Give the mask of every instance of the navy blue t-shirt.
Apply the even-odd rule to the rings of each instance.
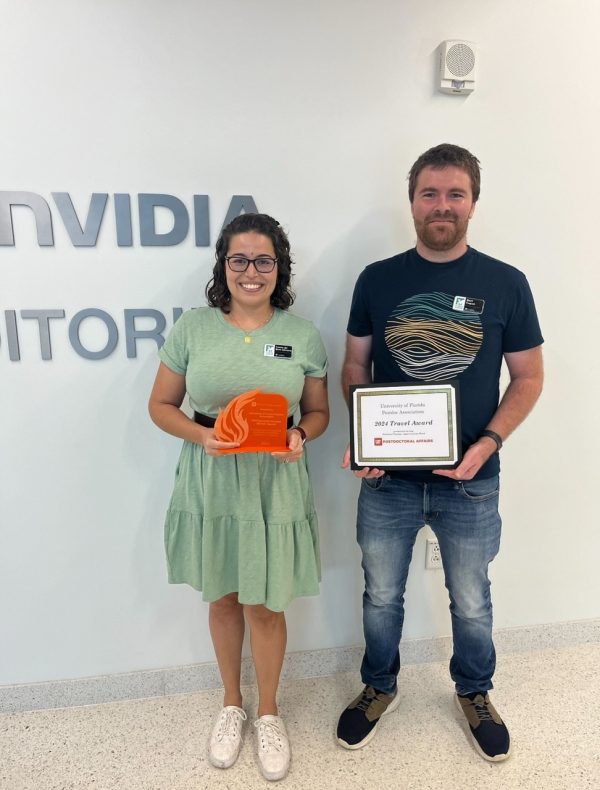
[[[532,294],[525,275],[515,268],[470,248],[457,260],[436,264],[425,259],[414,249],[367,266],[358,278],[354,291],[347,331],[354,336],[372,336],[373,382],[377,384],[399,382],[424,381],[432,383],[457,379],[460,383],[461,432],[463,452],[479,437],[495,412],[499,401],[499,380],[503,354],[531,349],[543,342]],[[427,471],[400,470],[389,473],[395,477],[431,482],[443,479]],[[499,456],[495,453],[477,474],[477,478],[490,478],[499,472]]]

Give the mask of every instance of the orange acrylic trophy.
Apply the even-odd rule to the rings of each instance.
[[[238,447],[219,451],[223,454],[251,452],[284,452],[288,450],[286,440],[288,413],[288,401],[282,394],[266,393],[259,390],[252,390],[235,397],[218,415],[214,428],[217,439],[228,442],[240,442]]]

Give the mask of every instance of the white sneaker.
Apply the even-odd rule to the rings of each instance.
[[[257,744],[259,761],[262,773],[266,780],[278,780],[284,778],[289,770],[290,760],[290,746],[285,726],[281,718],[275,715],[264,715],[253,723],[257,730]]]
[[[236,761],[241,747],[243,722],[247,719],[247,715],[242,708],[234,706],[226,706],[221,710],[210,736],[208,746],[208,757],[212,765],[219,768],[228,768]]]

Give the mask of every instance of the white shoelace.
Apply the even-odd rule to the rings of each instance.
[[[284,751],[284,743],[288,740],[286,735],[276,722],[269,721],[265,722],[260,719],[254,722],[254,726],[258,729],[258,736],[260,740],[261,749],[268,751],[273,747],[277,751]]]
[[[218,722],[216,736],[217,740],[221,741],[226,739],[231,740],[238,738],[241,730],[242,722],[247,719],[247,715],[243,710],[233,707],[223,708]]]

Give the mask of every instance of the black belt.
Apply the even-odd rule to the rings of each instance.
[[[217,419],[204,414],[194,411],[194,421],[204,427],[212,428],[215,424],[216,420]],[[294,422],[293,416],[289,416],[287,422],[287,428],[289,429],[293,426]]]

